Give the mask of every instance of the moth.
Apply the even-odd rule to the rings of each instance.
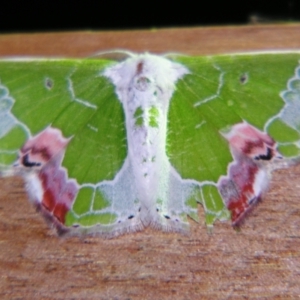
[[[165,231],[183,232],[188,230],[190,218],[199,222],[197,210],[199,202],[205,210],[205,223],[211,227],[216,220],[230,220],[234,226],[238,226],[248,212],[267,190],[272,170],[298,164],[300,153],[300,53],[270,52],[211,56],[207,57],[161,56],[150,54],[131,54],[123,61],[103,59],[1,59],[0,64],[0,176],[20,175],[24,178],[29,199],[51,225],[55,227],[59,234],[71,235],[94,234],[109,236],[140,230],[150,226]]]

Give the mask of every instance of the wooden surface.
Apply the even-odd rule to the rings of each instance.
[[[58,238],[29,204],[20,178],[0,179],[0,299],[176,299],[300,299],[300,216],[299,185],[300,166],[289,169],[277,171],[274,175],[270,189],[263,202],[252,212],[240,231],[233,230],[229,223],[216,223],[212,233],[208,233],[202,219],[201,224],[191,223],[191,234],[186,236],[159,232],[148,229],[139,233],[125,235],[114,239],[106,240],[99,238]],[[15,55],[65,56],[85,57],[97,51],[118,48],[136,51],[167,52],[179,52],[187,54],[208,54],[257,50],[282,49],[300,49],[300,25],[257,26],[178,29],[142,31],[107,32],[86,32],[9,35],[0,36],[0,56]],[[199,207],[200,217],[204,211]]]

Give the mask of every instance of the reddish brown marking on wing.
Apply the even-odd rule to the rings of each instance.
[[[69,210],[69,208],[64,204],[57,204],[53,212],[54,216],[63,224],[65,224],[65,217],[67,213]]]
[[[39,154],[43,160],[47,161],[50,160],[50,159],[53,154],[49,152],[49,150],[45,147],[41,148],[37,148],[35,147],[33,148],[32,149],[32,154],[35,155]]]
[[[233,225],[237,225],[241,221],[248,210],[256,203],[260,196],[260,193],[256,195],[253,187],[259,168],[255,163],[250,160],[247,158],[232,164],[229,169],[228,177],[222,179],[219,184],[219,189],[224,201],[226,206],[231,213],[231,217]]]
[[[55,197],[52,190],[48,188],[48,177],[46,173],[40,172],[39,175],[39,177],[41,180],[42,185],[43,189],[43,193],[42,204],[47,210],[51,212],[54,209],[55,205]]]
[[[60,222],[65,223],[65,215],[69,210],[76,196],[78,189],[74,181],[68,179],[66,171],[61,166],[54,163],[50,163],[46,166],[39,172],[39,177],[41,180],[44,193],[42,201],[42,205],[57,218]]]
[[[262,155],[268,155],[268,152],[271,151],[271,158],[275,156],[280,156],[276,149],[276,145],[274,140],[269,136],[265,133],[258,130],[254,127],[246,123],[242,123],[236,125],[232,127],[231,131],[227,134],[225,136],[229,142],[231,149],[235,152],[239,152],[249,157],[254,158],[258,157]]]
[[[19,161],[22,165],[22,160],[24,156],[27,156],[28,161],[32,163],[43,165],[49,161],[54,157],[59,155],[63,155],[66,147],[70,140],[63,137],[61,131],[54,128],[49,127],[44,130],[35,136],[29,139],[21,149],[19,153]]]
[[[229,166],[227,176],[221,177],[218,183],[218,187],[221,195],[226,206],[231,213],[232,225],[238,225],[246,214],[260,198],[262,194],[266,189],[268,185],[268,171],[263,162],[270,161],[275,157],[280,158],[281,156],[278,152],[274,140],[265,133],[258,130],[252,126],[246,123],[243,123],[234,125],[229,133],[224,135],[228,140],[234,161]]]
[[[36,174],[35,179],[29,176],[27,180],[28,191],[34,203],[43,213],[46,218],[55,224],[64,224],[66,215],[73,203],[78,191],[77,183],[73,180],[68,178],[67,171],[61,165],[65,150],[69,142],[69,139],[64,138],[60,130],[49,127],[37,135],[29,139],[21,149],[19,157],[19,163],[27,170],[29,169]],[[39,180],[42,194],[36,193],[36,184],[35,180]]]

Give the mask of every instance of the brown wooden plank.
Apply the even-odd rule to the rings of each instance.
[[[232,229],[229,223],[217,223],[212,233],[208,233],[202,221],[199,225],[191,221],[191,233],[187,236],[169,233],[163,233],[148,229],[142,232],[123,236],[109,240],[98,238],[59,238],[46,225],[41,218],[28,203],[21,180],[17,178],[1,179],[0,184],[0,299],[298,299],[300,292],[300,203],[299,166],[286,170],[282,170],[275,173],[268,193],[246,221],[241,231],[237,232]],[[120,48],[136,51],[167,52],[179,52],[189,54],[207,54],[274,49],[300,49],[300,24],[255,26],[166,29],[144,31],[45,33],[4,35],[0,36],[0,55],[28,55],[84,57],[101,50]],[[199,207],[200,216],[204,211]]]

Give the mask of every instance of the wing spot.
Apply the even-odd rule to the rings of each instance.
[[[248,75],[249,74],[245,73],[241,75],[239,81],[240,79],[240,83],[242,84],[246,84],[248,81]]]
[[[53,88],[54,84],[53,80],[50,78],[46,78],[44,83],[46,88],[46,89],[51,90]]]
[[[257,156],[256,155],[255,160],[261,160],[259,159],[264,160],[271,160],[273,156],[272,149],[271,150],[268,146],[267,151],[267,153],[262,155]]]
[[[24,156],[22,160],[22,164],[26,167],[30,167],[41,166],[41,163],[34,162],[30,162],[29,159],[29,155],[28,154],[24,155]]]

